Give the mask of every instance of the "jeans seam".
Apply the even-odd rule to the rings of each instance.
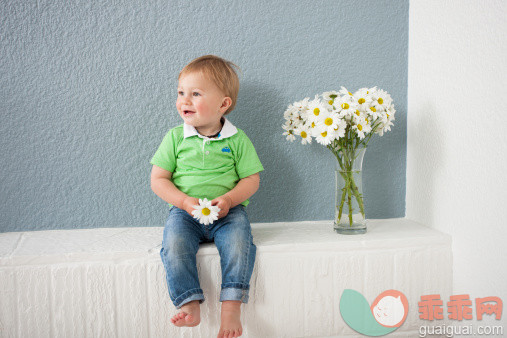
[[[205,237],[206,241],[209,241],[210,239],[210,232],[208,226],[204,225],[203,224],[205,232]]]
[[[247,248],[244,262],[243,267],[243,275],[241,281],[242,284],[247,284],[246,281],[246,277],[248,268],[248,264],[250,259],[250,250],[252,239],[251,228],[250,223],[248,220],[249,230],[249,243],[247,244]],[[243,292],[242,301],[243,299],[244,294]],[[243,208],[243,212],[245,212]]]
[[[203,295],[204,296],[202,292],[201,291],[200,292],[201,288],[195,288],[186,291],[180,295],[181,296],[176,297],[174,301],[177,302],[178,299],[183,297],[184,295],[188,294],[188,296],[186,296],[179,302],[178,303],[179,305],[183,301],[190,296],[194,295],[195,294]],[[190,291],[195,291],[193,290],[198,290],[198,292],[192,292]]]
[[[249,284],[246,283],[230,282],[227,284],[239,284],[239,286],[236,285],[232,286],[223,286],[223,284],[222,283],[221,289],[226,289],[230,288],[234,289],[249,290]]]
[[[164,251],[165,253],[164,246],[164,241],[162,241],[162,247],[160,251],[160,254],[162,262],[164,266],[165,271],[166,269],[166,262],[164,256]],[[168,276],[167,275],[167,270],[166,272],[166,284],[168,288],[168,291],[170,298],[173,298],[173,296],[170,289],[169,284]]]
[[[240,293],[240,299],[237,299],[244,303],[248,302],[247,301],[249,289],[249,287],[247,284],[247,288],[243,288],[243,286],[238,286],[228,287],[222,288],[221,293],[221,298],[224,291],[226,289],[231,289],[238,290]],[[236,284],[245,284],[243,283],[233,283]]]
[[[243,275],[241,281],[241,283],[246,284],[246,281],[245,283],[248,267],[249,258],[250,250],[250,243],[249,244],[248,242],[246,253],[246,255],[244,255],[245,258],[242,269],[243,269]],[[252,235],[249,235],[249,242],[250,242],[250,236]]]

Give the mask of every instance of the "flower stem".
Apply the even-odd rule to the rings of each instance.
[[[358,152],[356,153],[357,148],[362,145],[366,146],[366,144],[348,133],[349,132],[348,127],[342,142],[336,140],[330,145],[328,147],[336,157],[340,168],[339,172],[345,184],[342,190],[340,203],[335,206],[338,210],[337,222],[340,222],[343,212],[343,208],[346,199],[348,206],[348,213],[349,225],[353,226],[353,197],[357,201],[361,214],[365,218],[363,198],[354,180],[354,173],[360,173],[360,171],[354,171],[353,168],[355,159],[361,154]]]
[[[352,190],[357,201],[360,209],[361,215],[362,213],[363,218],[365,218],[364,207],[363,198],[362,194],[359,193],[359,190],[352,177],[351,182],[352,186]]]
[[[341,220],[342,213],[343,209],[343,205],[345,201],[345,199],[347,192],[348,188],[348,184],[347,182],[344,188],[342,188],[343,191],[341,200],[339,208],[338,221]]]

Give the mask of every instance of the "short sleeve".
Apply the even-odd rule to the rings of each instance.
[[[160,145],[151,160],[150,163],[171,172],[174,172],[176,165],[176,155],[177,141],[175,137],[174,129],[171,129],[164,137]]]
[[[236,148],[236,170],[239,178],[242,179],[256,173],[264,170],[260,160],[254,147],[251,141],[248,137],[244,132],[240,132],[241,136],[238,140]]]

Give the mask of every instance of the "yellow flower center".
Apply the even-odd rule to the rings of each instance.
[[[373,106],[369,108],[374,112],[376,112],[376,108]]]
[[[329,126],[333,123],[333,119],[328,117],[328,118],[325,119],[325,123],[328,127]]]
[[[378,103],[381,104],[383,103],[383,99],[382,98],[378,98]]]
[[[337,131],[339,128],[339,126],[338,126],[333,130]]]
[[[322,133],[321,132],[322,137],[326,137],[327,135],[327,131],[326,131]]]
[[[387,117],[388,118],[389,118],[389,114],[386,113]]]
[[[358,124],[357,127],[357,129],[361,131],[362,129],[362,128],[361,124]]]
[[[315,108],[314,111],[314,115],[318,116],[320,111],[320,109],[319,108]]]
[[[365,99],[364,98],[360,98],[358,101],[359,104],[361,104],[365,103]]]
[[[304,130],[303,132],[302,130],[301,135],[302,138],[306,138],[307,136],[307,134]]]
[[[368,122],[369,124],[368,118],[365,118],[368,125]]]
[[[202,210],[202,214],[206,216],[208,216],[210,214],[210,210],[207,208],[203,208]]]
[[[360,116],[360,114],[359,110],[356,110],[355,113],[357,116]]]
[[[350,92],[347,93],[351,96],[354,95]]]
[[[315,123],[313,121],[311,127],[314,128],[315,127]]]
[[[349,107],[350,107],[348,103],[344,102],[346,103],[344,103],[340,106],[344,109],[349,109]]]
[[[334,100],[330,100],[328,101],[329,105],[332,105],[334,102]]]

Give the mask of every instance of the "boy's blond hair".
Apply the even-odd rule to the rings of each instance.
[[[237,74],[233,67],[235,67],[241,71],[239,67],[233,63],[217,56],[213,55],[204,55],[193,60],[182,69],[178,77],[178,81],[182,75],[188,74],[194,72],[200,72],[203,74],[216,84],[221,91],[232,100],[232,104],[224,114],[225,115],[229,114],[234,108],[236,104],[239,88],[239,79]]]

